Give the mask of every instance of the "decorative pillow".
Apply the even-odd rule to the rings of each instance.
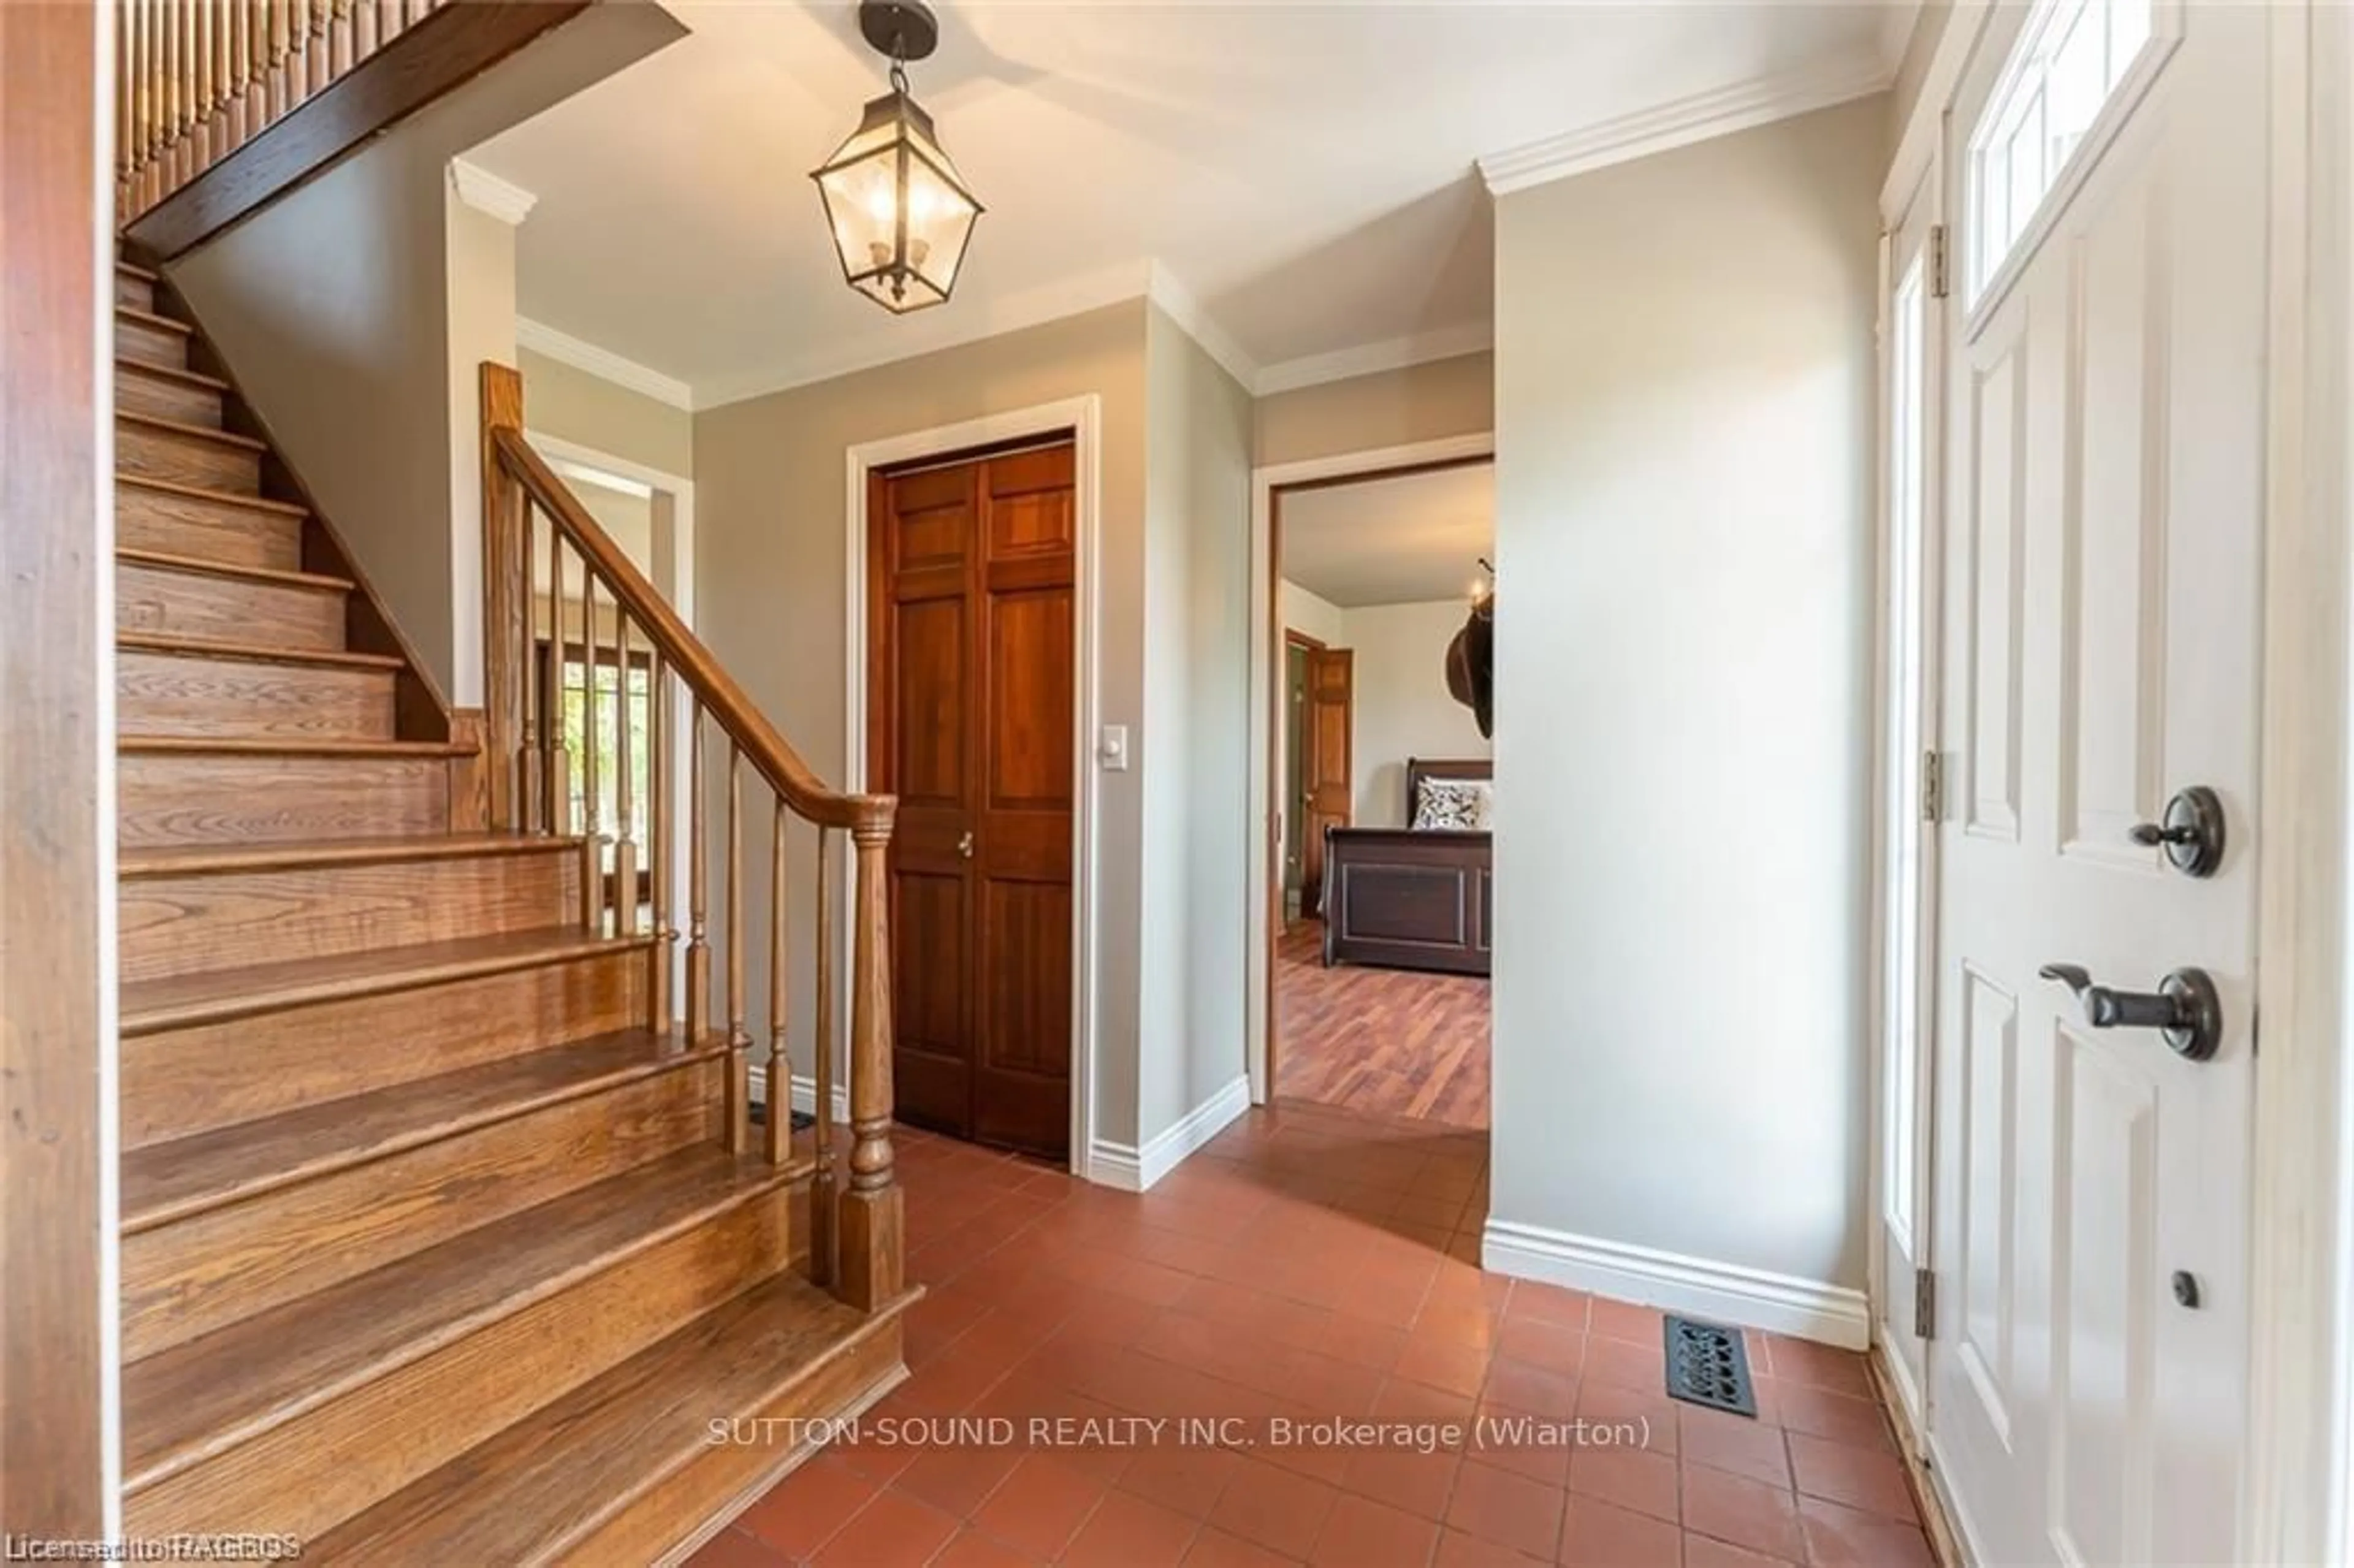
[[[1490,780],[1431,779],[1420,780],[1412,828],[1416,831],[1490,831],[1491,816],[1492,786]]]

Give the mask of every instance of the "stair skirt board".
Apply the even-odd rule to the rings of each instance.
[[[1861,1290],[1736,1265],[1490,1218],[1484,1230],[1481,1266],[1493,1271],[1734,1325],[1807,1339],[1848,1350],[1865,1351],[1871,1336],[1867,1298]]]

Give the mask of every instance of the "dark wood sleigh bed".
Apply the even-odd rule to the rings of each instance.
[[[1322,894],[1324,964],[1355,963],[1410,969],[1490,975],[1492,919],[1492,836],[1490,832],[1336,827],[1327,830]],[[1411,822],[1424,779],[1491,779],[1493,764],[1488,759],[1408,759],[1405,774],[1407,820]]]

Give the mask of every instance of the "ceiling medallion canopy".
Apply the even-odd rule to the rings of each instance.
[[[811,176],[819,188],[827,220],[847,283],[896,314],[942,303],[949,297],[981,207],[940,144],[930,115],[910,96],[905,62],[929,57],[938,44],[938,20],[922,0],[863,0],[858,11],[862,36],[890,60],[890,92],[867,102],[860,126]]]

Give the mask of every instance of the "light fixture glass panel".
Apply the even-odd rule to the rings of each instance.
[[[945,302],[955,281],[980,208],[933,133],[929,118],[903,90],[870,102],[860,128],[814,175],[845,279],[854,288],[897,313]]]

